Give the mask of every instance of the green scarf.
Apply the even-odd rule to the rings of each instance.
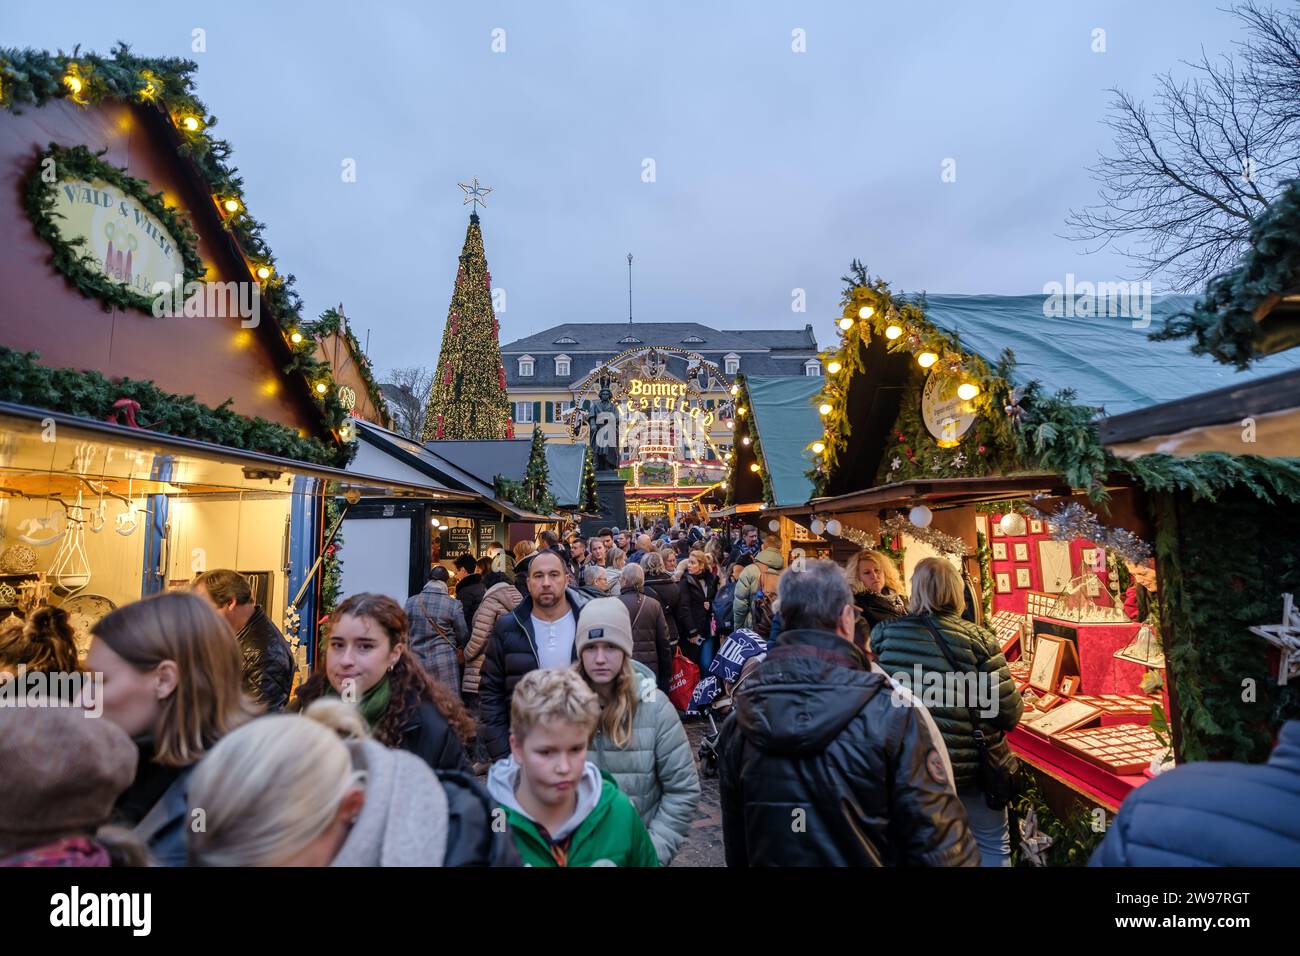
[[[389,675],[386,673],[382,679],[363,695],[359,705],[359,710],[369,729],[373,730],[375,726],[387,709],[390,701],[391,691]],[[328,693],[337,697],[341,695],[330,684]]]

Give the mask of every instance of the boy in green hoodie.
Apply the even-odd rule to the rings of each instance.
[[[599,698],[575,671],[539,669],[526,674],[513,691],[510,756],[492,765],[487,786],[494,801],[504,810],[522,860],[526,866],[597,866],[650,867],[659,865],[653,844],[633,805],[610,778],[586,760],[587,746],[600,714]]]

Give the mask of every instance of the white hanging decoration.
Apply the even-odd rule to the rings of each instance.
[[[19,540],[34,547],[41,547],[53,544],[62,538],[66,529],[55,531],[57,524],[58,515],[54,514],[43,518],[29,518],[19,523]],[[55,532],[50,534],[43,534],[39,532]]]
[[[1300,677],[1300,612],[1295,607],[1292,593],[1282,594],[1283,600],[1282,624],[1253,626],[1248,629],[1253,633],[1262,637],[1279,649],[1280,655],[1277,682],[1279,686],[1286,686],[1291,678]]]
[[[826,529],[826,522],[819,518],[814,518],[810,523],[809,528],[813,535],[820,536]]]
[[[107,513],[107,504],[105,499],[101,496],[98,509],[90,514],[88,521],[89,528],[91,532],[97,534],[101,532],[106,525]]]
[[[833,536],[840,536],[842,531],[842,523],[837,519],[831,519],[826,522],[826,531]]]
[[[999,522],[999,526],[1006,536],[1019,536],[1025,534],[1027,526],[1024,516],[1014,512],[1004,514]]]
[[[923,528],[927,527],[931,524],[933,516],[931,509],[923,505],[919,505],[912,508],[909,512],[909,521],[915,526],[919,528]]]
[[[59,549],[52,560],[48,575],[55,589],[68,597],[85,588],[91,579],[90,567],[84,544],[86,510],[82,505],[82,495],[78,492],[77,505],[68,511],[67,518],[68,528]]]
[[[780,528],[780,521],[777,519],[773,519],[769,522],[768,526],[770,531],[775,532],[779,532]]]

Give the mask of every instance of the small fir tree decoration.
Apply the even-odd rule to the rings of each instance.
[[[434,384],[430,394],[423,440],[503,439],[513,437],[513,426],[505,386],[497,323],[491,301],[490,280],[477,212],[471,214],[444,333]]]
[[[595,473],[589,449],[584,461],[583,492],[581,510],[592,514],[599,513],[600,506]]]
[[[530,454],[523,481],[524,493],[533,510],[542,513],[548,513],[554,510],[556,503],[549,490],[549,474],[545,454],[545,437],[539,426],[534,424]]]

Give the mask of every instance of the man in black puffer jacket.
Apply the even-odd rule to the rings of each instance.
[[[254,603],[250,584],[244,575],[230,569],[215,569],[200,574],[191,585],[195,593],[209,601],[230,625],[240,646],[243,663],[243,681],[246,694],[273,713],[283,711],[288,702],[296,667],[289,644],[259,604]]]
[[[484,651],[479,686],[479,738],[492,761],[509,756],[510,708],[514,688],[525,674],[540,667],[565,667],[576,659],[575,642],[577,617],[580,610],[591,598],[575,589],[566,587],[567,569],[561,553],[547,549],[530,556],[516,568],[526,576],[527,596],[509,613],[498,619]]]
[[[726,861],[729,866],[975,866],[980,855],[953,787],[943,742],[921,704],[872,666],[865,654],[853,645],[854,615],[851,592],[840,568],[831,561],[810,561],[801,571],[784,574],[778,587],[785,628],[763,662],[735,696],[735,710],[722,729],[719,742],[721,803]]]

